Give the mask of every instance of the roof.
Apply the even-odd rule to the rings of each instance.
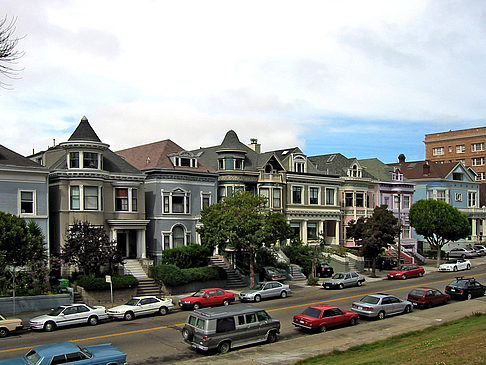
[[[117,151],[116,154],[120,156],[125,160],[140,170],[159,169],[181,169],[195,171],[213,172],[216,171],[198,159],[198,163],[196,168],[192,167],[175,167],[169,157],[174,154],[178,154],[186,152],[187,156],[197,158],[197,156],[191,153],[186,151],[181,147],[169,139],[151,143]]]
[[[365,171],[371,175],[375,178],[381,181],[392,181],[392,175],[394,171],[393,167],[389,166],[376,158],[366,159],[358,160],[360,164],[365,170]]]
[[[333,175],[337,175],[343,177],[348,176],[348,169],[355,163],[361,166],[360,162],[355,158],[348,158],[340,153],[335,153],[331,154],[328,154],[308,157],[309,160],[315,165],[318,170],[327,174]],[[363,178],[370,178],[374,177],[363,168],[362,175]]]
[[[36,167],[40,168],[43,167],[39,164],[13,151],[7,148],[0,144],[0,165],[6,165],[24,167]]]
[[[75,130],[69,138],[68,141],[85,141],[100,142],[101,144],[101,141],[89,123],[87,118],[84,115],[83,117]]]
[[[75,352],[79,351],[79,347],[75,344],[71,342],[59,342],[43,345],[37,346],[33,348],[37,353],[43,357],[52,356],[59,354],[63,354]]]
[[[404,176],[406,178],[412,180],[420,179],[443,178],[447,177],[458,164],[460,164],[459,162],[445,163],[440,163],[428,161],[415,161],[387,164],[390,166],[396,167],[400,167],[400,171]]]
[[[195,310],[193,313],[209,318],[219,317],[226,316],[231,316],[248,313],[249,312],[255,312],[264,310],[265,309],[249,304],[243,303],[241,304],[233,304],[229,306],[215,307],[211,307]]]

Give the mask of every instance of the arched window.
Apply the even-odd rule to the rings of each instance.
[[[181,226],[175,226],[172,231],[173,241],[173,247],[183,247],[184,245],[184,236],[185,238],[184,232],[184,228]]]

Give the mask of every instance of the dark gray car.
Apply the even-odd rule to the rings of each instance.
[[[364,276],[361,275],[356,272],[340,272],[333,275],[331,279],[324,281],[322,285],[325,289],[329,289],[336,288],[342,289],[346,287],[355,286],[361,286],[365,280]]]

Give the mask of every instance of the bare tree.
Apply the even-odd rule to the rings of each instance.
[[[24,53],[17,50],[17,45],[20,38],[19,38],[14,35],[16,28],[16,17],[10,20],[6,17],[0,20],[0,74],[1,74],[13,79],[17,77],[20,70],[11,65],[16,63],[17,60],[22,57]],[[10,86],[9,84],[5,83],[0,80],[0,87],[6,88]]]

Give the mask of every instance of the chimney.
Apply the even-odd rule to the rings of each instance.
[[[250,145],[247,146],[257,153],[261,153],[261,146],[262,145],[258,144],[258,140],[255,138],[251,138],[250,141]]]
[[[406,158],[404,154],[400,154],[398,157],[398,160],[400,164],[406,163],[405,162]]]
[[[423,166],[423,175],[429,175],[430,173],[430,166],[428,162],[429,161],[425,161],[424,165]]]

